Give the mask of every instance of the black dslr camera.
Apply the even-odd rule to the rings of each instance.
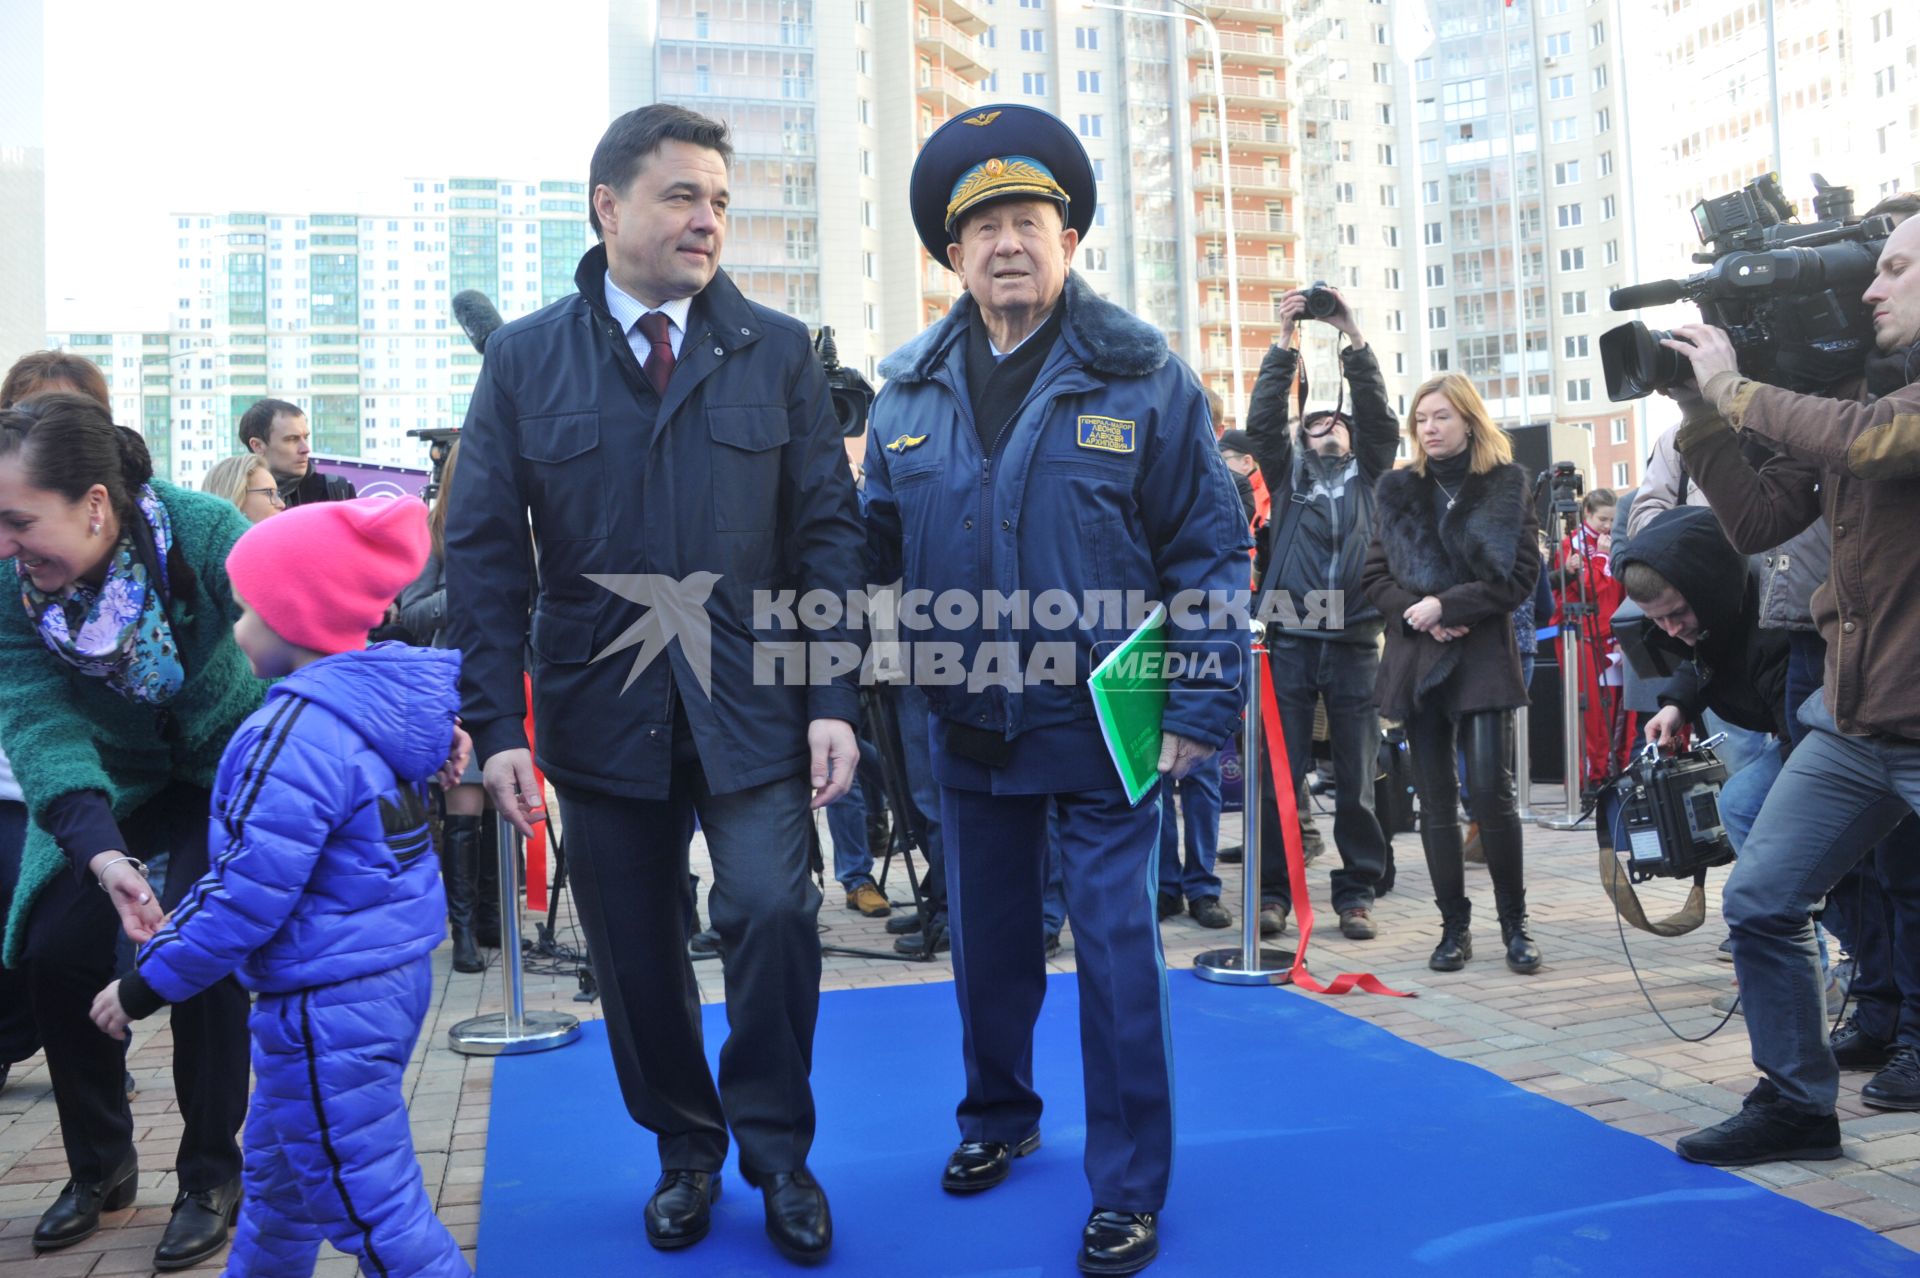
[[[1725,738],[1718,733],[1687,752],[1664,758],[1653,744],[1638,754],[1614,783],[1614,849],[1633,884],[1655,878],[1691,878],[1704,869],[1730,862],[1735,855],[1720,816],[1719,799],[1728,774],[1712,748]]]
[[[1856,373],[1875,343],[1870,314],[1860,297],[1876,273],[1878,257],[1893,226],[1885,214],[1860,221],[1852,220],[1853,193],[1814,174],[1816,222],[1798,223],[1775,174],[1766,174],[1739,191],[1699,202],[1693,211],[1696,228],[1706,250],[1693,256],[1709,268],[1690,277],[1614,289],[1609,302],[1617,312],[1687,300],[1697,304],[1705,323],[1725,330],[1738,353],[1741,372],[1757,380],[1801,393],[1813,393]],[[1672,335],[1635,321],[1609,330],[1598,340],[1609,399],[1628,402],[1687,380],[1692,373],[1686,357],[1660,344]]]
[[[1312,318],[1324,321],[1337,314],[1341,307],[1340,301],[1323,280],[1316,280],[1303,293],[1307,315]]]

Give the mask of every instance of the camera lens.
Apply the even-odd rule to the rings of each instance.
[[[1323,281],[1315,281],[1304,294],[1307,313],[1310,317],[1323,320],[1335,314],[1339,308],[1339,301]]]
[[[1640,398],[1683,381],[1690,371],[1690,365],[1680,354],[1660,344],[1673,336],[1669,331],[1648,329],[1642,322],[1634,321],[1607,331],[1599,339],[1600,353],[1609,399],[1618,402]]]

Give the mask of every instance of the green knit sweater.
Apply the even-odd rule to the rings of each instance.
[[[70,871],[68,858],[40,823],[48,808],[64,795],[90,790],[105,793],[115,817],[122,821],[173,782],[211,788],[226,743],[243,720],[262,703],[265,684],[255,676],[231,634],[239,612],[225,568],[227,554],[249,523],[225,500],[155,480],[152,486],[170,515],[177,554],[191,567],[195,579],[187,591],[175,580],[169,620],[187,678],[167,712],[118,696],[102,679],[80,673],[45,648],[23,606],[16,560],[0,561],[0,741],[24,795],[30,819],[20,875],[5,925],[4,962],[18,964],[28,917],[39,892],[58,874]]]

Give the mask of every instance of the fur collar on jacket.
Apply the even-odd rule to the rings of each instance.
[[[1063,337],[1085,366],[1103,375],[1129,377],[1144,376],[1161,368],[1169,359],[1169,349],[1163,333],[1098,295],[1074,273],[1069,273],[1064,292]],[[945,318],[882,360],[878,370],[884,378],[909,384],[929,380],[945,360],[949,346],[963,334],[977,308],[970,296],[963,295]]]
[[[1523,521],[1532,488],[1522,467],[1510,462],[1484,474],[1468,475],[1454,506],[1436,521],[1430,488],[1424,477],[1409,468],[1389,471],[1380,479],[1376,491],[1375,525],[1395,580],[1410,590],[1429,595],[1471,581],[1499,581],[1513,572],[1516,530]]]

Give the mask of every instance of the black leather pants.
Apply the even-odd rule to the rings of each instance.
[[[1516,794],[1513,773],[1513,715],[1501,709],[1453,717],[1437,711],[1419,711],[1405,723],[1421,811],[1421,836],[1431,878],[1442,914],[1466,909],[1463,837],[1458,818],[1459,790],[1456,746],[1465,752],[1467,775],[1487,866],[1494,885],[1498,914],[1503,922],[1519,918],[1525,911],[1522,832],[1516,812]]]

